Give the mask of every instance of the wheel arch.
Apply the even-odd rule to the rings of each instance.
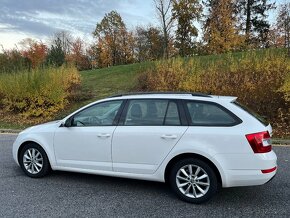
[[[192,158],[199,159],[207,163],[213,170],[217,177],[217,179],[220,187],[222,184],[222,178],[221,173],[213,162],[207,158],[199,154],[193,153],[183,153],[173,157],[167,164],[164,173],[164,179],[166,183],[168,183],[170,174],[170,172],[175,163],[176,163],[181,160],[187,158]]]
[[[17,160],[19,164],[20,162],[20,154],[25,145],[29,144],[31,143],[36,144],[42,148],[46,154],[46,155],[48,159],[49,165],[51,168],[51,162],[50,157],[47,151],[44,146],[43,146],[39,143],[35,141],[31,140],[26,141],[22,142],[22,143],[19,147],[17,151]]]

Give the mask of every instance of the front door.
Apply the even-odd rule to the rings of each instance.
[[[122,100],[109,101],[98,103],[92,106],[90,106],[72,116],[72,127],[59,127],[55,133],[54,142],[54,147],[57,164],[58,166],[63,167],[78,168],[90,170],[99,170],[112,171],[112,167],[111,144],[113,133],[116,127],[116,118],[122,103]]]

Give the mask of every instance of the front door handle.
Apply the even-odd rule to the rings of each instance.
[[[97,135],[99,138],[106,138],[110,137],[110,134],[106,133],[101,133]]]
[[[165,134],[160,137],[163,139],[176,139],[177,137],[177,135],[167,134]]]

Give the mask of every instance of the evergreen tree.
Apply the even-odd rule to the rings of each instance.
[[[65,61],[65,53],[63,49],[62,42],[60,38],[58,38],[54,40],[54,44],[52,45],[48,51],[48,53],[46,59],[46,63],[49,64],[56,66],[61,66]]]
[[[268,18],[267,12],[275,7],[275,3],[269,3],[269,0],[237,0],[237,12],[239,15],[241,22],[240,24],[241,28],[245,33],[246,38],[246,42],[248,45],[252,44],[257,45],[259,44],[264,47],[267,47],[267,37],[269,32],[270,26],[269,22],[267,20],[267,16]]]

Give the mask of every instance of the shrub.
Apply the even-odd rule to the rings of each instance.
[[[146,72],[139,77],[139,90],[154,91],[188,91],[210,93],[218,95],[231,95],[239,97],[239,101],[243,103],[267,118],[276,128],[276,135],[290,136],[289,121],[290,123],[290,96],[289,92],[290,88],[290,60],[281,52],[268,50],[264,52],[251,52],[245,53],[235,56],[231,54],[223,55],[212,58],[208,56],[207,60],[199,57],[195,57],[187,60],[178,58],[165,61],[157,62],[155,67]]]
[[[0,74],[0,96],[2,96],[2,106],[5,112],[8,112],[16,114],[21,114],[25,119],[34,118],[49,119],[55,113],[65,107],[67,103],[67,99],[70,95],[80,84],[80,77],[78,71],[73,67],[62,67],[58,68],[49,68],[43,69],[39,68],[31,71],[23,71],[12,74]]]

